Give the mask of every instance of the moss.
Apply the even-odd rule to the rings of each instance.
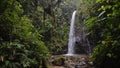
[[[56,59],[52,61],[52,65],[59,66],[64,66],[65,65],[64,60],[65,62],[65,58],[63,57],[58,57],[60,58],[56,58]]]

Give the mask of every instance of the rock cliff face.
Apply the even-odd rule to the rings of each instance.
[[[94,68],[93,64],[90,60],[89,62],[89,59],[87,55],[71,55],[73,56],[67,55],[54,55],[56,56],[51,56],[49,59],[50,65],[55,66],[57,66],[54,68],[60,68],[58,67],[67,68]],[[51,66],[51,68],[52,68],[52,67]]]

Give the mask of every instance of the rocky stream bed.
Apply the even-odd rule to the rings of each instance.
[[[94,68],[93,64],[94,63],[90,61],[87,55],[53,55],[55,56],[51,56],[49,59],[49,62],[51,66],[51,68]]]

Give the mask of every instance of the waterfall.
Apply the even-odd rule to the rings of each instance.
[[[70,55],[74,54],[74,50],[75,40],[75,36],[74,25],[76,12],[75,10],[72,15],[72,17],[70,27],[69,37],[68,48],[68,53],[66,54]]]

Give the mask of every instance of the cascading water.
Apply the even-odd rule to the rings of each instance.
[[[75,10],[72,15],[72,17],[70,27],[69,37],[68,48],[68,53],[66,54],[70,55],[74,54],[74,50],[75,40],[75,36],[74,25],[76,12]]]

